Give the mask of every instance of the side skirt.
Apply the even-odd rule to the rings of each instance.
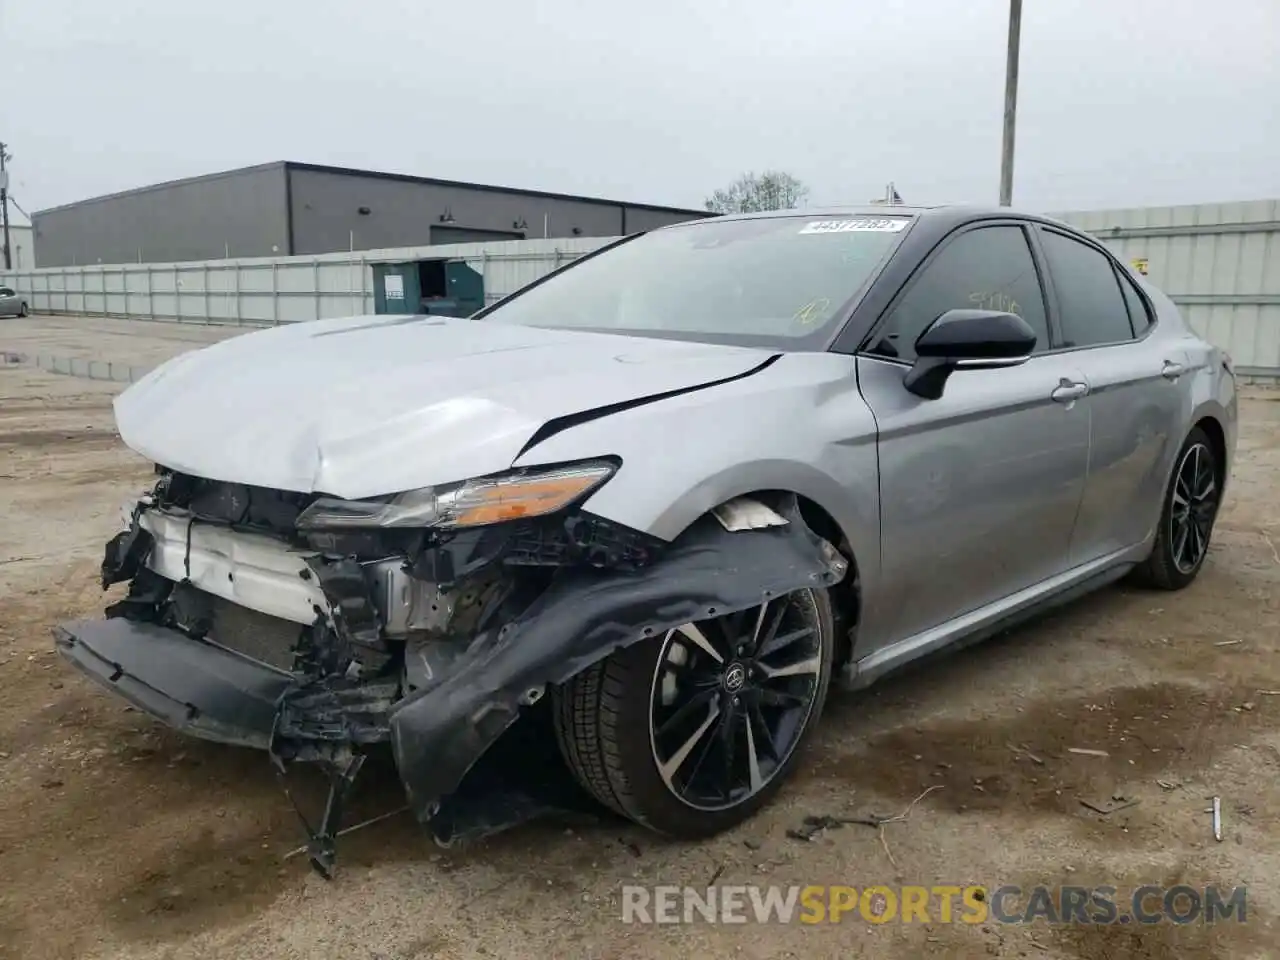
[[[928,655],[962,648],[980,642],[1120,579],[1144,559],[1149,550],[1149,543],[1127,548],[1071,570],[934,628],[883,647],[845,665],[839,677],[843,689],[860,689],[870,685],[884,676]]]

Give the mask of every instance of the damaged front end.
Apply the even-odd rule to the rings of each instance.
[[[802,587],[829,586],[844,577],[846,560],[804,524],[794,497],[778,497],[750,525],[704,516],[671,544],[592,515],[580,507],[590,487],[568,485],[565,476],[609,476],[615,465],[596,463],[558,474],[513,475],[539,504],[512,518],[513,488],[507,480],[474,482],[443,493],[352,502],[198,478],[162,469],[154,489],[131,509],[127,528],[108,543],[102,569],[103,587],[128,581],[128,595],[106,608],[107,620],[66,623],[54,629],[59,651],[78,669],[168,725],[197,737],[266,750],[282,775],[294,761],[320,764],[331,786],[322,822],[308,829],[310,862],[328,877],[344,799],[370,747],[389,743],[412,810],[441,843],[489,833],[546,808],[513,788],[505,803],[478,804],[460,787],[479,760],[523,713],[556,686],[621,647],[709,615],[739,610]]]

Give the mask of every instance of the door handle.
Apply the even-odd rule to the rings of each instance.
[[[1161,371],[1161,376],[1168,380],[1176,380],[1184,373],[1185,368],[1182,364],[1172,361],[1165,361]]]
[[[1064,378],[1051,394],[1051,400],[1060,403],[1070,403],[1087,395],[1090,389],[1086,383],[1066,381]]]

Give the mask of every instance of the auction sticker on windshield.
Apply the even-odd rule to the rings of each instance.
[[[858,217],[843,219],[829,219],[810,222],[799,231],[800,234],[812,234],[858,232],[901,232],[910,221],[906,218],[895,217],[890,218]]]

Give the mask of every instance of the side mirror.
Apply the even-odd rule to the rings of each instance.
[[[967,309],[953,309],[939,316],[919,337],[914,345],[917,360],[904,379],[904,385],[908,391],[925,399],[938,399],[951,373],[957,370],[989,369],[1019,365],[1029,358],[1037,340],[1036,334],[1021,317],[1007,312]]]

